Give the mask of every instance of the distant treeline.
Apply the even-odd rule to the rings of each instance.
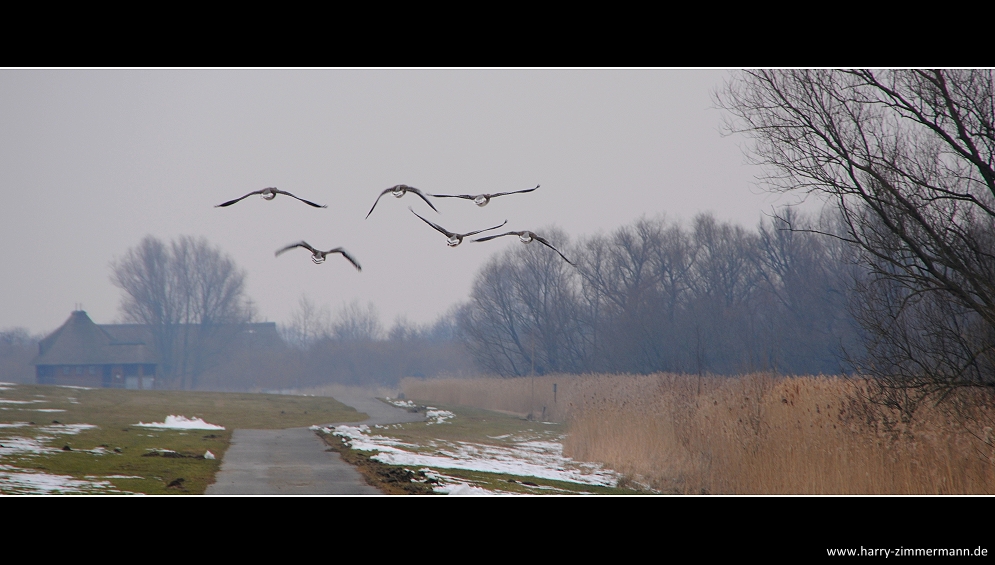
[[[469,376],[477,370],[464,344],[454,339],[453,314],[444,315],[434,324],[418,326],[399,319],[390,330],[384,330],[375,306],[371,303],[364,308],[357,302],[342,306],[333,316],[327,307],[319,306],[303,295],[289,323],[279,327],[282,341],[262,350],[232,352],[226,361],[218,363],[202,377],[203,388],[214,390],[301,390],[329,384],[396,386],[403,377]]]
[[[555,229],[540,232],[578,265],[573,267],[548,248],[537,244],[514,246],[495,256],[478,274],[469,301],[457,311],[457,328],[480,368],[488,373],[509,376],[562,372],[573,373],[601,372],[645,374],[659,372],[737,374],[761,370],[792,374],[840,373],[843,352],[853,353],[861,341],[846,307],[856,274],[840,240],[806,230],[809,226],[789,208],[778,217],[762,221],[754,232],[702,213],[687,225],[659,218],[638,220],[607,235],[598,235],[569,246],[566,235]]]
[[[289,323],[279,326],[280,339],[253,342],[251,347],[230,345],[204,353],[203,370],[193,387],[204,390],[250,390],[303,389],[332,383],[394,386],[404,377],[466,376],[480,373],[505,376],[557,373],[651,373],[736,374],[769,370],[784,374],[837,374],[847,369],[841,359],[858,351],[863,341],[849,312],[859,274],[845,244],[820,232],[833,231],[830,225],[813,226],[788,208],[751,231],[702,213],[686,224],[661,218],[643,218],[606,235],[595,235],[571,244],[563,232],[553,227],[539,232],[576,264],[575,268],[544,245],[511,243],[480,270],[468,299],[441,316],[433,325],[417,326],[400,319],[386,331],[374,306],[352,302],[333,313],[302,295]],[[37,353],[38,338],[19,328],[0,333],[0,378],[22,382],[33,382],[34,370],[28,363]]]

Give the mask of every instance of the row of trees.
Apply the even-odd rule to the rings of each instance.
[[[470,373],[472,368],[467,351],[484,371],[506,375],[555,372],[648,372],[733,373],[767,368],[787,373],[839,372],[840,344],[856,342],[845,311],[846,285],[839,264],[842,247],[813,233],[787,230],[801,221],[789,210],[781,217],[762,223],[755,233],[701,214],[688,227],[661,219],[645,219],[573,246],[565,246],[566,236],[553,229],[543,232],[567,250],[579,267],[574,268],[545,246],[515,246],[493,258],[479,274],[469,301],[425,328],[399,321],[386,331],[373,304],[346,303],[336,313],[303,295],[289,323],[281,328],[283,342],[259,357],[248,351],[234,353],[230,336],[238,333],[238,324],[251,320],[251,304],[244,296],[244,276],[225,255],[203,241],[183,237],[167,245],[149,236],[113,265],[113,281],[125,291],[121,309],[129,321],[150,325],[161,358],[165,385],[183,388],[303,388],[332,382],[354,384],[395,384],[401,377]]]
[[[814,234],[785,229],[788,223],[801,221],[790,209],[784,217],[762,223],[755,233],[701,214],[688,227],[661,218],[641,220],[606,235],[592,237],[568,248],[576,269],[545,247],[519,245],[492,259],[477,276],[469,302],[458,311],[458,325],[479,364],[490,371],[504,375],[556,372],[642,372],[735,373],[761,369],[792,373],[838,372],[841,345],[856,342],[846,309],[846,273],[839,268],[841,248]],[[565,235],[552,229],[546,231],[558,245],[565,245]]]

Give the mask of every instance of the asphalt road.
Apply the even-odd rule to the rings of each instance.
[[[366,484],[360,474],[350,465],[342,461],[338,453],[326,451],[327,447],[316,433],[307,428],[293,428],[280,430],[263,430],[237,429],[233,431],[232,443],[223,458],[215,483],[206,488],[207,495],[377,495],[381,492]],[[366,421],[347,424],[382,425],[425,420],[424,414],[412,413],[389,405],[361,392],[347,392],[334,395],[337,400],[370,416]]]

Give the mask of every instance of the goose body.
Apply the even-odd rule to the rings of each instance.
[[[434,210],[438,213],[438,211],[421,190],[410,186],[401,184],[402,185],[396,185],[381,192],[374,204],[367,215],[366,218],[370,215],[382,196],[390,193],[397,198],[402,198],[408,191],[418,195],[422,199]]]
[[[355,266],[357,270],[361,271],[361,267],[356,259],[341,247],[339,247],[326,251],[317,250],[306,242],[302,241],[297,243],[289,245],[275,252],[276,257],[291,249],[299,247],[305,248],[312,253],[311,259],[316,265],[324,262],[329,254],[339,253]]]
[[[517,235],[522,243],[527,244],[536,241],[548,247],[556,252],[566,261],[570,264],[576,266],[575,264],[568,259],[546,239],[533,232],[526,230],[521,231],[512,231],[497,235],[483,237],[472,240],[475,242],[481,242],[509,235]]]
[[[238,202],[250,196],[258,194],[265,200],[273,200],[277,194],[283,194],[299,200],[313,207],[320,208],[327,208],[327,205],[320,205],[296,196],[286,191],[280,190],[275,187],[268,187],[263,189],[251,192],[243,196],[223,203],[215,206],[216,207],[226,207]]]
[[[430,194],[430,196],[441,198],[458,198],[472,200],[477,206],[482,207],[487,205],[491,199],[500,196],[521,193],[531,192],[539,188],[540,185],[533,188],[516,191],[487,194],[470,195],[468,194],[452,195]]]
[[[452,232],[420,216],[409,207],[410,211],[439,232],[447,236],[447,245],[451,247],[455,247],[461,244],[464,238],[473,235],[501,227],[507,223],[507,219],[500,225],[489,228],[483,230],[479,230],[467,233],[460,234]]]

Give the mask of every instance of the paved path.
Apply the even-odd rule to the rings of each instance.
[[[231,445],[225,454],[215,482],[205,490],[208,495],[343,495],[382,494],[376,489],[366,484],[360,474],[350,465],[342,461],[339,453],[326,451],[327,447],[316,433],[307,428],[292,428],[281,430],[234,430]],[[335,395],[335,399],[371,416],[366,420],[348,425],[400,423],[425,420],[424,414],[411,413],[384,403],[369,395],[358,392],[348,392]]]

